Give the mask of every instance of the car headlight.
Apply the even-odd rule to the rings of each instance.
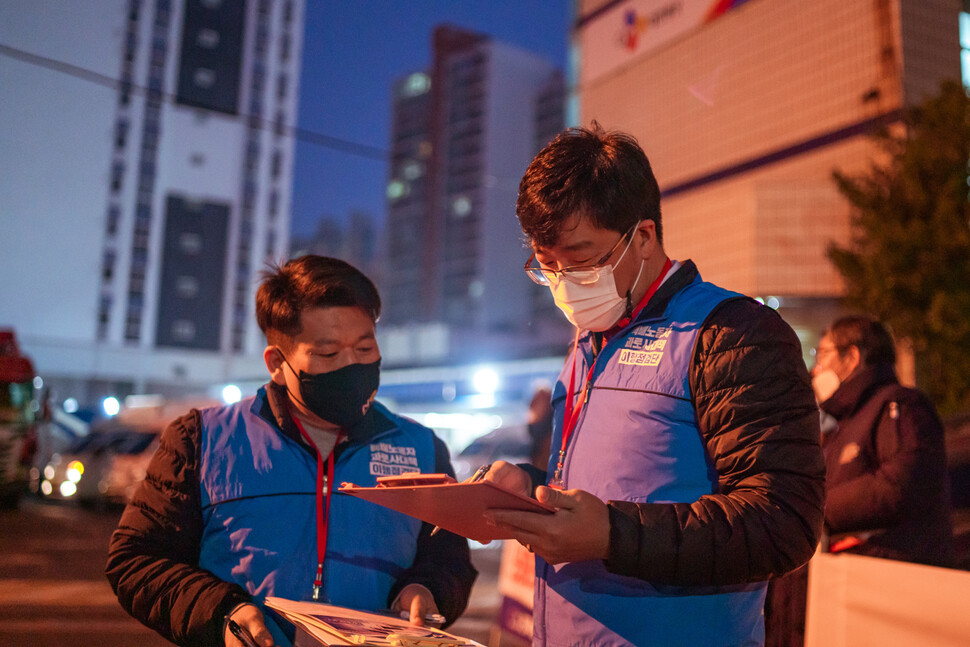
[[[65,473],[67,479],[71,482],[75,484],[79,482],[84,472],[84,466],[79,460],[73,460],[68,466]]]

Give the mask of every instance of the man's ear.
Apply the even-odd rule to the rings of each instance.
[[[273,382],[281,386],[286,386],[285,376],[283,372],[283,364],[285,359],[279,348],[271,345],[264,348],[263,356],[265,364]]]
[[[854,345],[850,345],[843,356],[843,360],[847,373],[845,377],[840,376],[843,380],[854,372],[861,364],[861,353],[858,347]]]
[[[662,251],[657,238],[656,231],[656,223],[648,219],[643,219],[638,225],[633,235],[636,237],[634,244],[637,248],[638,254],[643,260],[648,260],[655,255],[658,251]]]

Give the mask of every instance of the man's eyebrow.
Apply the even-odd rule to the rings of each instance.
[[[590,240],[584,240],[565,246],[558,247],[561,251],[571,252],[583,251],[595,246],[594,242]],[[550,254],[549,248],[540,246],[534,249],[537,254]]]
[[[313,341],[312,347],[319,347],[331,345],[340,345],[340,340],[325,337],[323,338],[319,338]],[[376,339],[376,336],[374,332],[367,332],[358,337],[354,342],[355,344],[364,341]]]

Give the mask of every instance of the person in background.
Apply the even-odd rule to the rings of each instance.
[[[702,281],[694,262],[670,260],[663,247],[659,188],[648,160],[633,136],[606,132],[595,124],[562,132],[534,158],[520,184],[516,214],[533,250],[524,268],[530,278],[549,289],[562,312],[576,327],[576,341],[553,391],[554,428],[549,471],[497,462],[485,477],[558,508],[551,514],[491,510],[490,518],[536,554],[534,645],[758,645],[764,641],[763,606],[767,578],[800,566],[812,556],[821,533],[824,495],[824,465],[819,444],[819,419],[798,338],[777,313],[751,299]]]
[[[393,413],[376,401],[381,355],[374,332],[382,302],[368,277],[341,260],[305,255],[265,274],[256,296],[256,318],[269,343],[262,354],[271,380],[252,397],[224,407],[192,411],[167,426],[146,478],[125,511],[111,539],[106,574],[122,606],[138,620],[179,645],[242,645],[227,627],[230,618],[254,636],[259,645],[289,645],[294,639],[290,623],[277,619],[261,602],[268,596],[325,602],[365,610],[389,608],[406,612],[413,624],[422,624],[426,613],[441,612],[449,625],[464,611],[476,573],[466,540],[445,531],[432,536],[430,525],[336,491],[332,487],[345,481],[372,486],[378,476],[414,471],[454,474],[446,446],[431,430]]]
[[[551,402],[551,390],[545,386],[537,387],[530,401],[527,423],[527,429],[531,444],[531,464],[536,467],[544,469],[547,465],[550,453],[550,445],[552,430],[552,418],[553,414]]]
[[[839,318],[825,331],[815,352],[813,386],[822,412],[835,420],[835,427],[823,435],[822,446],[826,462],[827,492],[825,512],[826,550],[940,566],[951,566],[954,557],[950,507],[950,496],[943,427],[931,402],[919,391],[899,385],[895,370],[895,345],[889,331],[878,321],[861,315]],[[804,643],[808,571],[807,566],[772,582],[766,614],[770,647],[798,647]]]
[[[895,372],[895,346],[889,331],[879,322],[868,317],[852,316],[836,320],[825,333],[817,347],[813,382],[820,408],[835,419],[838,426],[823,437],[822,446],[826,461],[827,487],[825,518],[829,552],[845,552],[938,566],[950,566],[953,554],[949,483],[942,422],[930,400],[918,390],[900,385]]]

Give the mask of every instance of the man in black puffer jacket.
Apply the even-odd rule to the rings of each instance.
[[[895,351],[890,334],[879,322],[863,317],[846,317],[835,322],[822,338],[817,351],[817,364],[813,372],[822,410],[837,420],[837,428],[823,437],[828,483],[825,522],[829,535],[829,550],[941,566],[951,566],[953,552],[949,489],[943,427],[931,402],[919,391],[899,385],[894,369]]]
[[[374,399],[379,385],[381,355],[375,334],[382,303],[373,283],[357,269],[339,259],[306,255],[266,272],[257,292],[256,314],[267,341],[264,358],[270,381],[253,396],[231,405],[191,411],[165,428],[144,480],[126,509],[110,542],[106,574],[121,604],[134,618],[179,645],[243,645],[229,621],[248,631],[261,646],[294,644],[296,628],[266,605],[267,596],[305,601],[314,600],[364,610],[394,609],[420,626],[428,613],[440,613],[448,625],[464,611],[476,575],[466,540],[449,532],[433,533],[432,525],[341,493],[334,486],[345,481],[372,487],[379,476],[413,471],[454,474],[446,445],[431,430],[392,412]]]
[[[929,399],[917,390],[899,385],[895,371],[895,349],[891,336],[883,325],[867,317],[851,316],[836,320],[824,334],[816,350],[813,384],[821,409],[835,420],[836,427],[824,435],[822,445],[827,467],[827,489],[825,524],[828,535],[828,550],[940,566],[950,566],[954,557],[949,505],[950,496],[942,425]],[[769,647],[800,647],[804,642],[808,571],[806,566],[770,583],[766,616]]]
[[[494,510],[490,516],[537,556],[533,641],[539,645],[758,645],[765,639],[762,612],[767,578],[807,563],[820,537],[824,495],[824,465],[819,444],[819,419],[797,336],[776,312],[746,297],[703,281],[692,261],[671,261],[663,250],[659,189],[646,157],[632,136],[593,129],[567,129],[536,156],[521,183],[516,214],[533,250],[525,271],[536,282],[549,288],[559,308],[577,328],[576,340],[553,393],[554,431],[548,472],[496,463],[486,478],[535,496],[558,509],[553,515]]]

